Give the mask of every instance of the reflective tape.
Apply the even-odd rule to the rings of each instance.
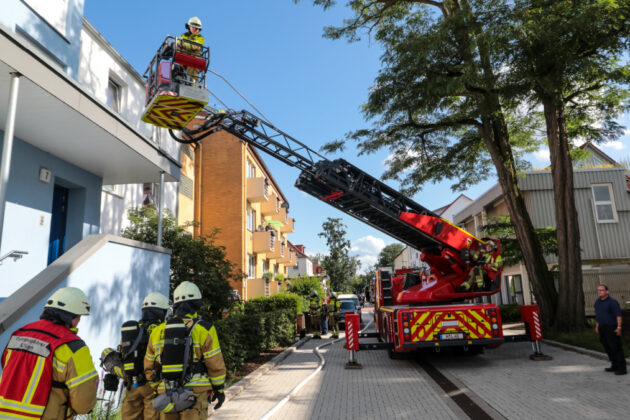
[[[79,385],[91,379],[92,378],[97,377],[98,373],[94,370],[92,370],[92,371],[68,381],[66,381],[66,386],[70,389]]]

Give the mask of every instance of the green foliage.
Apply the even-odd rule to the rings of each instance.
[[[324,296],[324,290],[321,282],[321,278],[317,277],[304,277],[300,276],[292,280],[288,288],[289,292],[298,296],[301,298],[302,308],[307,308],[310,297],[310,293],[313,291],[317,291],[319,297]]]
[[[376,266],[377,267],[394,267],[394,260],[397,255],[404,249],[404,245],[398,243],[394,243],[384,247],[380,252],[378,256],[378,260]]]
[[[224,359],[229,372],[233,372],[241,366],[248,360],[271,348],[288,346],[293,343],[295,336],[295,326],[297,314],[301,311],[301,300],[299,296],[287,292],[269,297],[261,297],[252,299],[246,302],[243,311],[232,312],[228,317],[214,322],[218,334]]]
[[[516,304],[507,304],[499,306],[501,317],[503,323],[513,323],[522,321],[520,311],[520,306]]]
[[[501,242],[501,254],[504,266],[509,266],[518,264],[523,261],[522,252],[519,244],[515,236],[514,228],[509,216],[491,216],[488,220],[488,224],[481,226],[485,236],[498,238]],[[552,227],[536,228],[535,233],[541,246],[541,250],[544,255],[557,255],[557,246],[556,229]]]
[[[329,249],[329,254],[323,257],[320,264],[324,269],[330,280],[330,285],[333,290],[344,290],[349,287],[352,279],[360,266],[360,261],[355,257],[349,256],[350,242],[346,237],[346,232],[345,227],[340,218],[329,218],[322,224],[323,231],[318,234],[318,236],[325,238]]]
[[[178,225],[176,220],[167,209],[163,218],[163,246],[172,250],[170,280],[170,294],[183,281],[189,281],[194,283],[200,288],[203,298],[203,305],[200,313],[209,319],[219,319],[224,308],[230,308],[233,303],[230,286],[228,279],[240,279],[242,276],[231,262],[226,259],[225,247],[215,245],[215,238],[217,231],[206,237],[195,238]],[[121,233],[123,237],[153,244],[157,242],[158,215],[154,206],[148,206],[129,210],[130,226]]]

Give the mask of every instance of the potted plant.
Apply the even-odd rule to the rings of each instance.
[[[275,275],[274,279],[280,283],[282,283],[284,279],[284,274],[280,273],[279,273]]]
[[[269,283],[273,277],[273,273],[269,272],[266,272],[262,275],[265,280],[266,283]]]

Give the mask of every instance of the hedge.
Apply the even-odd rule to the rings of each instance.
[[[501,314],[501,318],[503,323],[509,323],[520,322],[523,320],[521,319],[520,306],[517,304],[507,304],[503,305],[500,305],[499,308]]]
[[[232,311],[227,318],[219,320],[215,324],[227,370],[233,372],[243,365],[246,361],[272,348],[289,346],[295,339],[295,324],[297,315],[302,309],[300,296],[290,293],[282,293],[268,297],[255,298],[245,302],[243,309]]]

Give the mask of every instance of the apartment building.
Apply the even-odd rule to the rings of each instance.
[[[608,284],[621,302],[630,300],[630,202],[630,173],[593,144],[587,143],[581,147],[591,154],[586,161],[576,162],[574,166],[574,190],[580,230],[580,241],[587,315],[592,315],[592,303],[596,298],[596,287],[600,282]],[[555,226],[555,215],[551,173],[548,169],[526,172],[519,182],[529,214],[536,228]],[[455,216],[456,223],[477,236],[482,236],[481,227],[491,221],[493,216],[506,216],[509,212],[498,183]],[[492,296],[495,303],[531,304],[534,299],[524,266],[520,264],[503,268],[502,293]],[[557,256],[550,255],[545,258],[550,268],[557,264]]]
[[[273,295],[281,290],[282,280],[288,276],[288,268],[296,264],[295,252],[290,249],[287,235],[294,231],[294,218],[289,217],[289,204],[269,170],[256,150],[230,133],[220,131],[210,135],[195,146],[195,218],[199,223],[195,235],[209,235],[217,228],[216,244],[226,247],[227,257],[243,274],[242,280],[232,281],[232,287],[246,300],[254,297]]]
[[[92,315],[82,322],[82,337],[91,348],[104,348],[117,340],[121,321],[140,317],[140,301],[151,291],[169,292],[170,250],[106,234],[119,234],[126,216],[125,211],[129,203],[141,203],[145,185],[160,184],[167,207],[176,210],[178,183],[180,177],[179,144],[157,140],[159,134],[139,120],[144,99],[142,78],[83,17],[84,0],[5,0],[0,15],[0,136],[2,147],[0,194],[0,279],[5,280],[0,291],[0,347],[4,347],[8,336],[16,326],[38,319],[45,299],[59,287],[72,286],[83,288],[92,304]]]

